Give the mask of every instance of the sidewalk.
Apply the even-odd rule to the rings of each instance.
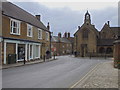
[[[26,61],[26,63],[24,64],[23,60],[22,62],[18,62],[14,64],[7,64],[7,65],[2,65],[2,68],[0,68],[0,69],[7,69],[7,68],[12,68],[12,67],[19,67],[19,66],[24,66],[24,65],[38,64],[38,63],[42,63],[43,62],[53,61],[54,60],[53,58],[47,59],[44,61],[42,58],[41,60],[31,60],[31,61]],[[56,59],[55,60],[56,60]]]
[[[118,69],[114,68],[113,65],[113,61],[106,61],[108,62],[104,62],[100,64],[97,66],[96,67],[94,70],[89,73],[86,77],[73,87],[74,88],[118,88]]]

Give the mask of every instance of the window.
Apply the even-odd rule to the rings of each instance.
[[[42,39],[42,30],[40,29],[38,29],[38,39]]]
[[[82,36],[84,40],[86,38],[87,40],[88,36],[88,30],[83,30],[83,33]]]
[[[20,35],[20,21],[13,19],[10,20],[10,25],[11,29],[10,33],[16,35]]]
[[[29,47],[30,59],[33,59],[33,46],[31,44]]]
[[[32,31],[32,26],[28,24],[27,25],[27,35],[28,37],[32,37],[32,33],[33,29]]]
[[[46,32],[46,40],[49,41],[49,34],[50,33]]]
[[[40,49],[39,45],[36,45],[36,50],[35,54],[36,56],[34,57],[39,58],[40,58]]]

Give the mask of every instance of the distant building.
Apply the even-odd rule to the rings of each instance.
[[[40,15],[38,15],[34,16],[17,6],[9,2],[3,2],[2,5],[2,13],[1,11],[2,17],[2,35],[0,35],[0,43],[2,43],[2,58],[3,64],[7,64],[11,62],[10,60],[14,58],[15,60],[15,62],[22,61],[24,60],[24,56],[26,61],[34,60],[42,58],[45,54],[46,56],[46,51],[50,50],[50,38],[49,23],[47,27],[42,23],[40,19]],[[12,62],[14,62],[13,60]]]
[[[109,56],[113,56],[113,43],[116,37],[117,39],[118,35],[117,33],[120,28],[120,27],[110,27],[110,23],[109,20],[107,24],[106,22],[102,29],[103,30],[99,31],[95,28],[95,25],[91,24],[91,17],[88,11],[85,14],[84,22],[82,26],[80,26],[82,27],[78,26],[78,30],[75,32],[74,37],[75,41],[74,42],[74,51],[77,52],[78,57],[79,56],[84,56],[82,57],[91,55],[96,56],[101,56],[105,55]]]
[[[63,38],[60,32],[59,34],[58,32],[58,36],[52,36],[52,41],[51,39],[52,45],[51,44],[52,55],[56,54],[54,55],[67,55],[72,54],[73,50],[73,44],[72,39],[75,39],[71,37],[70,38],[70,33],[65,32]]]

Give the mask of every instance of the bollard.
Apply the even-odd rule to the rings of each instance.
[[[26,62],[25,60],[25,56],[24,58],[24,66]]]
[[[43,58],[44,60],[45,63],[45,54]]]
[[[105,60],[106,58],[106,53],[105,55]]]
[[[90,55],[90,60],[91,58],[91,53]]]
[[[55,59],[55,54],[54,56],[54,61]]]

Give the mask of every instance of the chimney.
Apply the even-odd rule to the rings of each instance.
[[[64,35],[65,38],[67,38],[67,32],[65,32]]]
[[[70,32],[68,32],[68,38],[70,38]]]
[[[61,33],[59,31],[58,36],[60,39],[61,37]]]
[[[41,15],[35,15],[38,20],[41,21]]]
[[[49,22],[48,21],[47,29],[50,30]]]
[[[110,26],[110,21],[106,21],[108,22],[108,26]]]
[[[80,28],[80,26],[78,26],[78,31]]]

